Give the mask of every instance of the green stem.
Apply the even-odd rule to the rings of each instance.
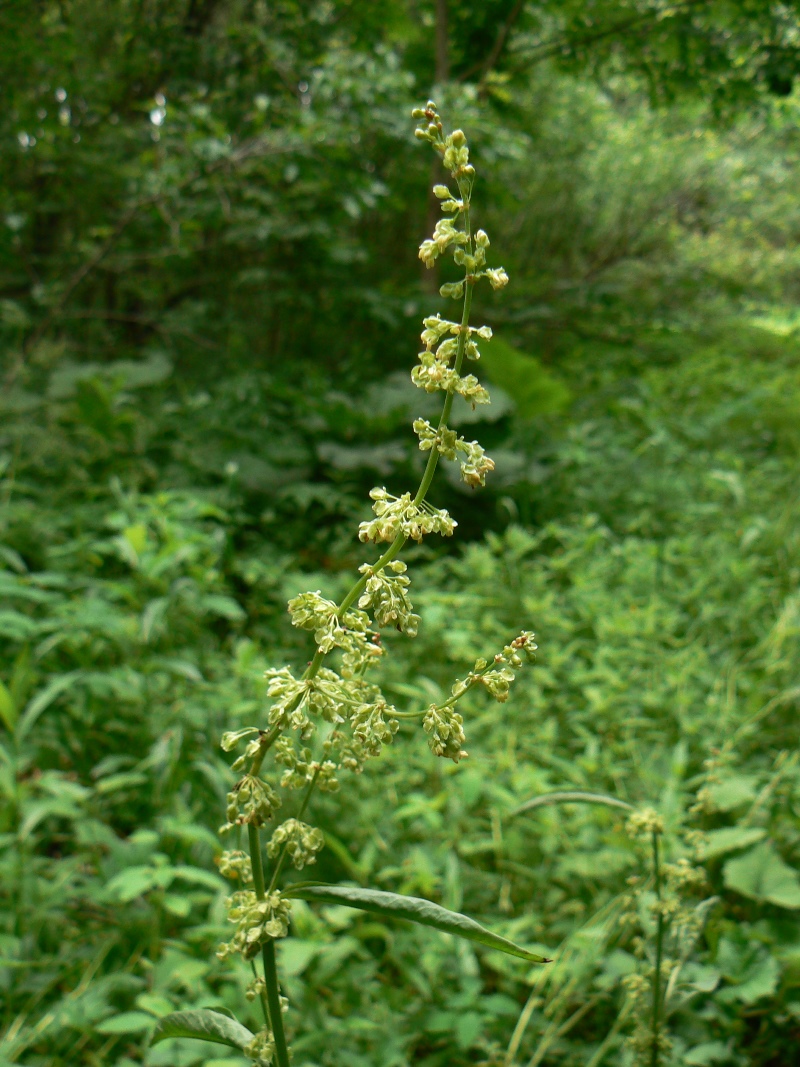
[[[265,896],[265,886],[260,841],[260,837],[258,829],[253,823],[248,823],[248,829],[249,847],[255,892],[258,899],[263,900]]]
[[[277,1067],[290,1067],[289,1054],[283,1024],[275,954],[275,940],[270,940],[262,946],[262,951],[267,999],[276,1051]]]
[[[275,1042],[278,1067],[289,1067],[289,1056],[283,1024],[276,967],[274,941],[271,939],[262,946],[262,954],[266,992],[267,1021],[271,1028]],[[254,824],[248,823],[249,844],[255,892],[258,899],[262,900],[266,897],[259,831]]]
[[[465,291],[454,368],[458,375],[461,371],[465,355],[473,288],[473,280],[468,276],[465,280]],[[413,499],[414,507],[422,504],[432,483],[439,459],[440,454],[437,448],[432,448],[418,489]],[[380,571],[399,554],[408,539],[406,535],[399,533],[389,547],[371,568],[373,572]],[[368,575],[362,575],[354,584],[337,608],[337,615],[340,619],[353,605],[366,587]],[[446,395],[437,429],[440,431],[446,427],[451,414],[455,394],[451,390]],[[318,649],[304,676],[305,679],[314,678],[326,656]],[[469,210],[468,206],[464,212],[465,231],[469,237],[468,251],[472,252],[472,245]]]
[[[261,737],[259,750],[254,759],[249,772],[252,776],[257,776],[267,752],[274,742],[281,730],[280,724],[276,724],[272,729]]]
[[[661,997],[661,969],[663,950],[664,928],[664,918],[662,904],[662,884],[660,858],[659,836],[657,832],[652,833],[652,844],[655,887],[658,908],[657,921],[655,969],[653,979],[652,1028],[651,1067],[659,1067],[660,1055]]]
[[[265,991],[260,991],[260,1000],[266,1025],[269,1029],[270,1023],[269,1014]],[[251,959],[250,962],[254,979],[258,980],[259,978],[258,972],[256,967],[255,960]]]
[[[289,1056],[283,1027],[274,943],[271,939],[262,948],[267,1006],[276,1047],[277,1067],[289,1067]],[[465,293],[454,368],[458,375],[461,371],[465,354],[472,297],[473,280],[469,276],[465,280]],[[248,829],[255,890],[258,898],[262,900],[266,894],[258,828],[249,823]],[[439,449],[433,448],[430,453],[418,490],[413,499],[414,507],[422,504],[431,485],[439,459]],[[371,569],[380,571],[399,554],[408,539],[403,533],[399,533]],[[340,619],[358,599],[366,586],[367,575],[362,575],[354,584],[336,609]],[[258,774],[265,754],[279,732],[277,726],[266,735],[250,770],[250,774]],[[318,648],[303,676],[304,680],[315,678],[327,655]],[[455,393],[447,392],[437,430],[446,428],[452,409]],[[269,892],[275,887],[287,853],[284,847],[271,878]],[[309,786],[298,817],[302,817],[317,781],[316,773]],[[472,245],[468,206],[464,213],[465,230],[469,239],[467,249],[471,253]]]

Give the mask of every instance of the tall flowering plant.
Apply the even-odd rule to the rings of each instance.
[[[280,993],[274,945],[289,932],[292,900],[334,902],[431,926],[539,964],[547,961],[463,916],[422,899],[362,888],[283,880],[287,865],[299,871],[312,864],[325,843],[322,831],[307,821],[313,793],[338,791],[343,772],[358,772],[392,740],[402,718],[420,718],[432,753],[457,762],[466,756],[464,725],[457,704],[468,691],[481,686],[499,702],[507,700],[516,670],[536,649],[531,632],[522,632],[489,659],[478,659],[470,673],[454,682],[449,699],[419,711],[399,711],[387,702],[373,676],[385,651],[380,641],[380,629],[390,626],[413,638],[420,621],[411,604],[407,566],[399,557],[406,544],[432,534],[452,536],[457,522],[426,500],[440,459],[458,462],[465,483],[480,487],[495,465],[477,441],[468,441],[449,425],[456,394],[474,406],[489,403],[489,394],[473,373],[464,373],[466,361],[479,360],[479,341],[491,337],[490,327],[469,325],[473,288],[484,281],[497,290],[509,282],[504,268],[487,266],[488,235],[471,222],[471,200],[476,174],[462,130],[446,133],[433,101],[411,113],[420,122],[415,134],[439,155],[452,182],[433,186],[443,215],[418,252],[427,268],[447,254],[463,269],[463,279],[442,285],[440,295],[462,302],[457,322],[435,314],[423,319],[422,348],[411,378],[420,389],[444,395],[438,423],[419,418],[412,425],[427,460],[417,492],[393,496],[384,487],[371,490],[373,518],[360,524],[360,541],[386,547],[376,560],[363,563],[352,587],[339,605],[315,592],[304,592],[288,602],[292,623],[312,635],[316,652],[302,675],[285,666],[267,671],[269,704],[262,723],[222,736],[225,752],[244,746],[232,765],[239,778],[227,798],[227,819],[220,832],[237,844],[222,854],[219,870],[238,885],[227,902],[232,938],[217,951],[221,960],[237,953],[250,963],[254,975],[247,997],[260,1001],[265,1025],[256,1034],[229,1016],[208,1010],[176,1012],[161,1019],[152,1040],[190,1036],[239,1048],[254,1064],[288,1067],[289,1054],[283,1018],[287,1005]],[[281,820],[278,813],[288,809],[296,813]],[[245,830],[247,850],[237,847]]]

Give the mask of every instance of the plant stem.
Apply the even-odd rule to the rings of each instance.
[[[454,366],[456,373],[460,374],[463,364],[467,340],[473,288],[473,281],[468,275],[465,281],[465,288],[460,329]],[[435,446],[430,452],[420,484],[412,502],[415,507],[422,504],[432,483],[440,454]],[[399,554],[408,539],[406,535],[399,533],[389,547],[373,566],[372,571],[380,571]],[[362,575],[354,584],[336,609],[339,619],[353,605],[366,586],[368,575]],[[455,394],[450,390],[446,395],[437,429],[440,431],[447,426],[451,413]],[[318,649],[303,677],[307,679],[314,678],[326,655]],[[465,231],[469,237],[468,251],[472,250],[469,208],[464,211]]]
[[[262,946],[268,1022],[271,1026],[276,1049],[277,1067],[289,1067],[289,1055],[283,1025],[275,957],[274,941],[270,940]],[[254,824],[248,823],[249,845],[255,892],[258,899],[262,901],[265,897],[265,888],[259,830]]]
[[[261,852],[259,831],[257,827],[251,823],[248,823],[248,827],[249,847],[255,892],[258,899],[263,900],[265,896],[265,885]]]
[[[289,1067],[288,1051],[283,1026],[275,953],[274,941],[270,940],[262,946],[262,953],[268,1012],[276,1048],[277,1067]],[[465,279],[465,291],[454,368],[457,374],[461,373],[469,331],[469,320],[474,279],[468,275]],[[259,900],[265,898],[265,885],[258,828],[248,823],[249,841],[255,891]],[[422,504],[433,480],[440,454],[437,448],[432,448],[418,489],[413,499],[413,505],[417,507]],[[400,531],[372,568],[373,572],[381,570],[399,554],[409,538]],[[337,615],[340,619],[358,599],[366,586],[368,576],[364,574],[356,581],[337,608]],[[277,726],[263,738],[261,747],[252,764],[250,774],[258,774],[265,754],[279,732]],[[303,676],[306,681],[315,678],[326,656],[318,647]],[[446,394],[437,429],[440,431],[446,427],[451,414],[455,394],[451,391]],[[469,211],[469,189],[462,190],[467,207],[464,212],[464,226],[468,238],[467,251],[471,253],[472,245]],[[270,879],[269,893],[275,889],[287,852],[285,845]],[[298,816],[302,817],[317,781],[318,771],[311,781]]]
[[[270,940],[262,946],[262,952],[267,998],[271,1020],[276,1052],[277,1067],[290,1067],[288,1048],[284,1031],[275,955],[275,940]]]
[[[655,887],[658,911],[657,918],[656,947],[655,969],[653,979],[652,1030],[651,1067],[658,1067],[660,1059],[661,993],[661,967],[663,951],[664,925],[664,919],[662,905],[662,884],[660,860],[660,845],[658,832],[652,832],[652,844]]]

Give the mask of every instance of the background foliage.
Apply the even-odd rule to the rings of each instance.
[[[537,630],[538,662],[501,712],[472,701],[468,761],[454,768],[436,763],[410,725],[348,794],[314,801],[328,843],[318,875],[428,896],[558,957],[547,971],[342,909],[295,905],[293,936],[281,945],[298,1064],[624,1064],[624,977],[636,967],[630,931],[618,922],[627,880],[647,863],[612,810],[569,806],[510,816],[527,796],[558,787],[605,791],[666,815],[668,851],[686,830],[704,830],[707,883],[717,899],[685,972],[687,1002],[671,1021],[680,1064],[784,1064],[800,1038],[800,773],[795,756],[800,624],[797,472],[800,371],[797,323],[797,19],[794,5],[614,3],[283,3],[78,0],[3,6],[0,273],[3,369],[0,502],[0,974],[3,1064],[238,1064],[191,1042],[146,1047],[156,1018],[181,1005],[229,1006],[247,1021],[246,975],[213,959],[223,919],[215,833],[231,778],[215,739],[262,707],[264,667],[307,655],[283,614],[286,597],[313,584],[334,595],[361,558],[353,533],[372,483],[404,487],[417,464],[407,425],[425,406],[406,381],[420,316],[436,304],[415,255],[429,220],[430,162],[409,137],[408,107],[431,92],[470,132],[483,180],[477,206],[513,279],[503,301],[479,309],[498,332],[484,359],[496,400],[479,429],[499,467],[479,497],[442,480],[436,502],[454,511],[464,536],[455,554],[419,550],[420,637],[391,649],[391,693],[399,704],[426,699],[523,625]]]

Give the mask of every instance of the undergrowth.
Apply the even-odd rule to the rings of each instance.
[[[468,695],[471,756],[457,767],[433,762],[408,724],[347,795],[324,794],[314,808],[327,845],[316,866],[320,878],[427,897],[502,927],[510,938],[559,952],[547,969],[333,905],[315,911],[298,901],[278,961],[299,1020],[294,1060],[307,1064],[624,1064],[635,1015],[628,988],[645,970],[654,941],[649,846],[628,836],[622,808],[565,803],[512,814],[533,796],[557,792],[598,793],[660,813],[670,863],[688,838],[707,881],[684,892],[687,899],[710,900],[686,959],[664,953],[680,967],[668,1020],[674,1060],[687,1064],[783,1064],[800,1030],[800,901],[795,669],[800,631],[796,412],[800,389],[797,341],[739,322],[706,338],[686,333],[680,356],[654,360],[646,347],[586,343],[562,369],[576,398],[538,455],[548,474],[538,483],[536,524],[512,524],[439,559],[418,551],[415,604],[422,621],[416,642],[388,639],[386,695],[397,702],[440,702],[452,677],[531,617],[540,637],[537,664],[502,710]],[[4,437],[2,556],[2,947],[3,1061],[10,1064],[239,1064],[201,1045],[148,1046],[157,1019],[186,1006],[230,1011],[257,1029],[259,1006],[246,1000],[250,969],[213,958],[225,926],[223,881],[214,871],[219,813],[234,777],[211,742],[219,733],[246,725],[265,702],[263,671],[280,656],[299,661],[306,653],[279,606],[303,581],[335,600],[346,591],[344,546],[332,558],[264,545],[235,470],[222,485],[162,476],[143,444],[154,429],[189,446],[214,419],[213,401],[191,405],[163,396],[157,383],[111,382],[95,374],[27,410],[8,411]],[[308,507],[329,507],[335,523],[357,505],[328,482]],[[507,429],[509,446],[534,434],[519,420]],[[66,484],[67,468],[85,475]]]

